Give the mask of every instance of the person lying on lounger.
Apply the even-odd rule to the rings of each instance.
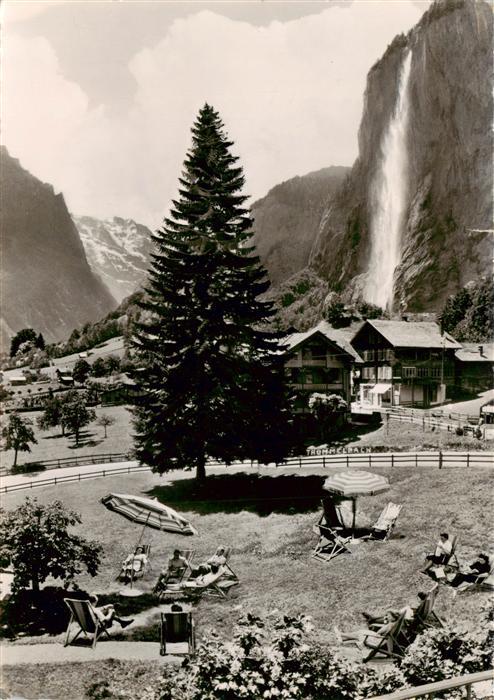
[[[227,560],[225,555],[226,547],[218,547],[217,551],[210,558],[203,562],[196,568],[193,569],[190,577],[194,579],[211,572],[216,573],[220,567],[225,565]]]
[[[116,615],[115,609],[113,605],[97,606],[98,600],[97,594],[93,593],[89,595],[89,600],[92,606],[94,612],[99,621],[107,628],[111,627],[114,621],[118,622],[122,628],[124,628],[131,624],[134,620],[133,618],[126,620]]]
[[[143,546],[136,547],[135,554],[130,554],[124,561],[122,565],[121,578],[125,579],[129,579],[133,577],[137,574],[143,571],[147,563],[148,559]]]
[[[392,629],[396,621],[388,612],[384,617],[384,622],[371,631],[367,628],[357,630],[352,633],[342,633],[336,626],[334,629],[337,639],[340,644],[353,644],[362,647],[366,638],[371,645],[377,645]],[[389,653],[393,652],[393,642],[389,637],[386,642]]]
[[[466,571],[457,573],[450,582],[450,585],[455,588],[459,587],[462,583],[474,583],[479,575],[490,573],[491,565],[488,555],[480,553],[477,559],[468,566]]]
[[[405,621],[409,621],[412,620],[416,609],[427,597],[427,593],[421,591],[417,593],[418,605],[414,607],[408,605],[396,611],[394,610],[389,610],[383,615],[373,616],[365,612],[361,613],[365,618],[370,629],[374,629],[384,624],[387,617],[388,617],[394,620],[398,619],[403,613]]]

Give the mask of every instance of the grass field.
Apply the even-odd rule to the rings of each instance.
[[[20,452],[18,456],[18,464],[43,460],[58,459],[77,456],[90,456],[96,454],[127,452],[133,448],[131,415],[125,406],[110,406],[95,408],[97,418],[104,414],[111,416],[115,419],[115,424],[107,427],[107,438],[104,437],[104,428],[93,422],[81,431],[81,440],[77,448],[72,435],[62,437],[60,428],[56,428],[46,431],[40,431],[35,422],[42,412],[26,412],[21,415],[31,419],[37,443],[31,446],[31,452]],[[4,451],[0,454],[2,467],[10,468],[13,462],[14,456],[13,451]]]
[[[119,636],[137,640],[158,640],[158,613],[151,595],[141,599],[118,596],[122,586],[115,579],[122,560],[133,549],[142,534],[143,528],[104,508],[98,501],[110,491],[155,496],[162,502],[169,503],[191,520],[200,533],[190,538],[147,529],[142,540],[150,542],[152,570],[138,584],[142,591],[150,593],[160,570],[175,547],[194,548],[196,563],[211,554],[220,543],[233,546],[231,563],[241,582],[226,600],[204,599],[197,604],[195,615],[199,638],[212,627],[228,638],[237,619],[244,610],[264,614],[276,608],[289,614],[304,613],[312,616],[318,641],[334,645],[333,625],[350,629],[362,625],[361,612],[395,608],[415,599],[418,590],[431,588],[431,581],[419,573],[425,551],[429,551],[440,530],[459,534],[458,556],[463,563],[482,550],[492,551],[492,477],[489,469],[418,470],[401,468],[374,470],[389,476],[391,487],[386,494],[360,499],[361,523],[374,520],[388,500],[404,504],[393,538],[388,543],[374,542],[357,544],[352,555],[343,555],[326,565],[309,556],[316,538],[311,528],[317,520],[323,480],[333,470],[317,470],[311,475],[296,475],[280,469],[273,478],[266,470],[258,475],[234,473],[209,478],[202,490],[189,475],[173,475],[173,480],[150,474],[112,477],[87,481],[84,485],[70,484],[38,489],[35,494],[43,504],[57,498],[83,515],[82,533],[103,543],[105,554],[98,577],[79,576],[78,583],[84,589],[101,593],[100,602],[111,600],[123,614],[138,615],[145,607],[151,608],[140,626],[134,626]],[[480,592],[454,597],[450,588],[441,588],[436,609],[443,617],[455,620],[470,629],[475,629],[488,594]],[[4,670],[12,690],[28,694],[39,680],[40,670],[24,668],[22,675],[18,669]],[[57,689],[57,669],[51,669],[44,693],[52,699],[64,696]],[[4,496],[4,507],[11,509],[24,501],[25,494],[18,493]],[[60,643],[61,636],[23,639],[23,643],[35,642]]]

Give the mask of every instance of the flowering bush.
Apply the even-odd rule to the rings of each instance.
[[[401,670],[407,683],[412,686],[435,682],[445,679],[485,670],[492,667],[493,630],[494,609],[490,601],[484,610],[484,623],[479,632],[473,633],[450,626],[429,629],[417,637],[413,644],[408,648],[401,662]],[[448,698],[458,698],[463,697],[461,690],[453,690],[446,693],[441,697]]]
[[[356,666],[337,657],[328,647],[310,646],[305,642],[311,627],[309,619],[304,616],[290,617],[274,617],[269,628],[264,621],[251,615],[247,615],[239,621],[232,643],[223,642],[214,634],[199,648],[195,657],[185,661],[180,672],[164,676],[153,700],[251,700],[259,698],[282,700],[361,700],[373,694],[390,691],[403,685],[403,679],[399,670],[383,678],[368,668]]]

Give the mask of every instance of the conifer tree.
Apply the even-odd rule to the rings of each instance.
[[[186,157],[179,187],[179,194],[161,228],[154,235],[155,251],[152,257],[145,297],[141,304],[148,320],[137,324],[133,341],[141,366],[134,374],[141,398],[135,407],[136,449],[139,459],[160,473],[175,468],[196,468],[197,478],[204,478],[207,457],[229,462],[238,459],[281,460],[287,451],[288,416],[283,385],[278,336],[264,329],[273,312],[271,304],[259,298],[269,286],[265,273],[249,244],[253,223],[245,206],[247,197],[241,193],[244,179],[218,113],[207,104],[200,111],[192,130],[192,145]]]

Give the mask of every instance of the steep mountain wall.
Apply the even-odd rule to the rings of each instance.
[[[359,133],[359,156],[344,184],[326,210],[310,258],[310,268],[349,300],[363,295],[371,250],[371,227],[373,212],[371,192],[383,158],[382,143],[395,107],[400,70],[407,50],[412,52],[408,91],[409,110],[406,143],[408,159],[408,191],[404,224],[401,237],[401,262],[395,272],[394,307],[401,305],[412,311],[432,311],[441,308],[446,298],[466,283],[492,270],[492,199],[493,180],[492,159],[493,146],[492,131],[493,108],[492,93],[493,64],[492,59],[493,16],[490,6],[482,0],[437,0],[407,36],[398,36],[368,75],[363,115]]]
[[[91,267],[100,277],[118,302],[136,291],[142,284],[146,276],[152,247],[151,232],[146,226],[139,224],[132,220],[116,217],[112,219],[102,220],[87,216],[74,216],[73,218],[83,244],[88,261]]]
[[[264,266],[273,285],[279,284],[307,265],[310,252],[320,224],[321,216],[325,209],[329,199],[336,191],[349,171],[347,167],[333,166],[299,177],[295,177],[272,188],[266,196],[253,204],[251,210],[254,220],[254,244]]]
[[[43,334],[49,342],[64,339],[75,327],[102,317],[117,305],[109,291],[89,267],[77,230],[69,214],[62,194],[55,194],[51,185],[43,183],[21,167],[18,161],[9,155],[3,146],[0,153],[1,177],[1,202],[0,225],[2,240],[2,315],[0,327],[2,350],[8,350],[9,336],[28,326]]]

